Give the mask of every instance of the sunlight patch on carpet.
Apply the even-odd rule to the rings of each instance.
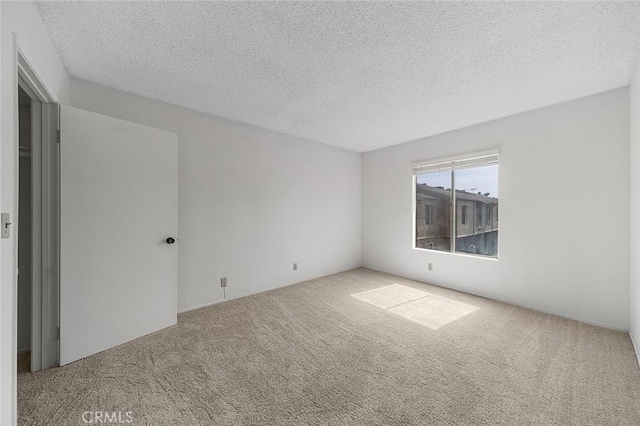
[[[419,324],[423,325],[435,330],[441,327],[465,316],[480,308],[478,307],[435,295],[429,295],[429,296],[400,305],[387,310],[389,312],[394,313]]]
[[[397,284],[393,284],[364,292],[351,295],[353,297],[419,324],[434,330],[459,319],[479,309],[477,306],[472,305],[429,293],[410,287]]]
[[[430,294],[410,287],[397,284],[390,285],[367,291],[351,295],[353,297],[383,309],[388,309],[429,295]]]

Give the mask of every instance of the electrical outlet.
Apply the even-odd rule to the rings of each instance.
[[[227,286],[227,279],[228,278],[224,277],[220,279],[220,285],[223,289],[224,288]]]
[[[293,271],[297,271],[298,267],[297,263],[293,263]]]
[[[428,270],[429,272],[433,271],[433,263],[428,263]]]

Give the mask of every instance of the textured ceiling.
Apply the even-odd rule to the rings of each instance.
[[[281,132],[361,152],[376,149],[628,85],[640,50],[640,3],[630,2],[508,3],[287,2],[86,2],[38,2],[39,12],[71,77]]]

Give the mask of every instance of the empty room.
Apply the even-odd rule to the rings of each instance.
[[[640,425],[640,2],[536,2],[107,1],[1,1],[0,6],[0,342],[0,425],[607,425]]]

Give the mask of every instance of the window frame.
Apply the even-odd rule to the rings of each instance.
[[[456,251],[457,227],[458,219],[456,201],[457,197],[455,187],[455,171],[460,169],[488,166],[496,164],[500,165],[500,149],[491,150],[470,154],[427,161],[423,161],[412,164],[412,225],[412,248],[415,250],[449,254],[458,256],[478,258],[498,261],[500,247],[499,243],[495,256],[491,256],[472,253],[460,252]],[[451,239],[450,250],[446,251],[417,247],[417,242],[416,238],[417,228],[416,224],[417,216],[417,177],[422,174],[432,173],[449,170],[451,173],[451,203],[450,207],[451,213]],[[482,212],[482,217],[481,226],[484,227],[485,216],[491,216]],[[499,167],[498,169],[498,181],[499,179]],[[481,162],[487,159],[486,163]],[[418,170],[427,168],[423,171]],[[473,224],[474,227],[479,224]]]

